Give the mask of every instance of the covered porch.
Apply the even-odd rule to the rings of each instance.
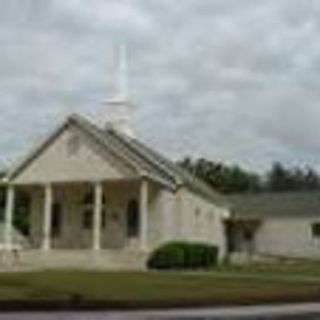
[[[12,184],[7,184],[4,223],[4,247],[8,252],[16,249],[13,237],[14,228],[13,224],[16,201],[16,195],[19,190],[27,192],[30,198],[29,233],[27,238],[30,249],[45,252],[73,250],[73,252],[100,252],[104,250],[116,249],[120,251],[128,249],[138,252],[148,252],[148,235],[149,212],[153,194],[151,181],[145,178],[133,179],[106,180],[100,181],[77,181],[22,185]]]
[[[225,228],[226,234],[228,255],[232,255],[241,253],[245,254],[246,258],[251,259],[255,253],[255,237],[258,230],[262,223],[261,219],[253,218],[236,218],[234,217],[225,221]]]

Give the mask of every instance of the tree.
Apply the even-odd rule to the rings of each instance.
[[[290,175],[290,173],[281,163],[277,162],[272,165],[272,166],[271,170],[267,173],[266,186],[269,191],[282,191],[291,190],[292,188],[292,183]]]
[[[190,159],[192,158],[187,158],[178,163],[181,165],[181,166],[201,179],[214,189],[223,193],[231,193],[242,192],[257,191],[261,190],[261,183],[259,175],[247,171],[236,165],[232,166],[228,166],[223,164],[219,162],[215,162],[202,158],[195,160]]]
[[[295,167],[287,167],[279,162],[275,162],[269,171],[264,174],[260,174],[253,172],[247,170],[238,165],[229,166],[220,162],[215,162],[202,158],[193,160],[189,157],[178,163],[185,169],[194,174],[205,182],[215,190],[224,193],[233,193],[256,192],[266,191],[275,192],[292,191],[315,190],[320,190],[320,179],[318,173],[313,169],[309,167],[305,168]]]
[[[29,195],[21,190],[16,191],[16,197],[14,215],[13,214],[14,219],[13,223],[16,228],[25,235],[28,235],[29,231],[30,216],[31,204]],[[0,223],[4,223],[5,208],[6,200],[6,190],[4,187],[0,187]]]
[[[271,170],[267,174],[267,186],[266,186],[269,191],[296,191],[311,190],[315,190],[320,188],[320,182],[319,175],[311,168],[302,169],[298,167],[290,168],[285,168],[282,164],[278,163],[274,163]]]
[[[305,179],[304,184],[305,182],[305,188],[308,190],[315,190],[320,189],[320,180],[319,176],[312,168],[308,167],[307,167],[305,175]]]

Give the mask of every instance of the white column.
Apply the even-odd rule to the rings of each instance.
[[[14,187],[10,184],[7,188],[6,202],[5,215],[5,247],[8,251],[12,249],[12,243],[13,217],[14,208],[15,192]]]
[[[148,246],[148,181],[144,179],[143,179],[141,183],[140,190],[140,245],[142,250],[147,250]]]
[[[51,248],[51,229],[52,213],[53,193],[51,184],[46,184],[45,187],[44,208],[43,226],[43,230],[42,249],[45,251],[49,251]]]
[[[101,219],[102,211],[103,191],[103,187],[101,182],[97,182],[94,187],[94,209],[93,230],[93,250],[97,251],[101,249]]]

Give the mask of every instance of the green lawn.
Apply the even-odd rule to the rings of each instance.
[[[0,274],[0,303],[8,300],[35,301],[69,301],[73,299],[82,300],[97,300],[120,306],[160,306],[242,304],[276,302],[303,301],[320,301],[320,264],[304,264],[305,272],[300,271],[303,269],[302,265],[273,266],[259,265],[240,267],[224,267],[208,273],[122,273],[66,271],[54,271],[23,273],[6,273]]]
[[[224,266],[217,269],[218,272],[225,273],[229,275],[234,274],[244,276],[244,275],[262,277],[269,277],[284,278],[288,279],[289,278],[297,280],[298,279],[307,280],[307,279],[316,281],[319,279],[320,281],[320,261],[284,260],[283,262],[273,263],[255,263],[232,266]]]

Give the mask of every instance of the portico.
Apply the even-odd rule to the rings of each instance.
[[[5,216],[5,247],[8,251],[13,249],[14,245],[12,236],[15,204],[15,196],[17,188],[22,188],[28,192],[31,202],[30,225],[30,243],[32,248],[47,252],[57,249],[82,249],[96,251],[113,248],[122,249],[130,247],[143,251],[148,251],[148,219],[150,203],[150,186],[152,182],[145,178],[128,180],[107,180],[84,182],[50,182],[43,184],[36,184],[22,185],[8,184],[7,189]]]

